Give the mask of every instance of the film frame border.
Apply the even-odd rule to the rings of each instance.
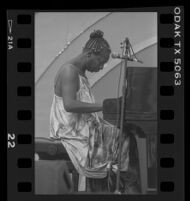
[[[128,196],[130,200],[156,200],[172,198],[178,200],[180,195],[184,196],[184,177],[180,178],[177,170],[184,171],[184,152],[182,147],[184,142],[183,114],[184,112],[183,102],[184,90],[184,8],[181,6],[170,6],[172,7],[132,8],[125,9],[126,12],[157,12],[158,20],[158,83],[157,87],[158,91],[158,151],[157,160],[158,164],[157,177],[158,191],[156,195],[138,195]],[[11,10],[7,12],[7,19],[8,23],[7,30],[7,41],[8,45],[7,56],[7,102],[9,107],[7,107],[7,140],[9,148],[7,151],[7,168],[8,190],[9,198],[16,196],[22,201],[27,197],[28,200],[39,200],[43,199],[50,200],[52,199],[57,200],[64,196],[70,199],[78,199],[71,195],[53,195],[53,199],[51,195],[35,195],[34,190],[34,127],[34,69],[34,15],[36,11]],[[180,41],[174,37],[174,33],[175,16],[181,16],[180,24],[181,38],[180,36],[181,45],[180,49],[181,69],[176,70],[177,65],[174,62],[176,58],[174,54],[175,44]],[[175,86],[174,81],[174,76],[179,76],[178,71],[180,71],[181,79],[178,77],[181,82],[181,86]],[[78,195],[88,199],[89,195]],[[110,195],[106,195],[103,199],[108,199]],[[14,168],[14,175],[11,171],[10,168]],[[123,199],[123,196],[117,197],[117,199]],[[175,11],[176,7],[178,10],[178,15]],[[182,132],[182,135],[176,135]],[[179,100],[176,98],[183,97]],[[111,195],[112,197],[117,195]]]

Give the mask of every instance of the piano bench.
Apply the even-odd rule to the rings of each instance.
[[[78,190],[79,175],[77,171],[71,161],[68,155],[66,150],[60,140],[56,140],[48,138],[40,137],[36,137],[35,140],[35,152],[39,158],[39,160],[65,160],[68,167],[69,173],[73,174],[72,175],[72,179],[73,187],[74,192],[77,192]]]

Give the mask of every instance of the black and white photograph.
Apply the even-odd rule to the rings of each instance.
[[[157,180],[157,87],[158,52],[157,36],[158,32],[157,12],[73,12],[34,12],[34,39],[35,103],[35,123],[34,186],[36,195],[92,194],[115,194],[136,195],[149,194],[156,195],[158,191]]]

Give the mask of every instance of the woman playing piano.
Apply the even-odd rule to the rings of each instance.
[[[117,128],[97,116],[97,112],[102,111],[102,104],[96,103],[89,84],[88,79],[85,75],[86,71],[97,72],[103,69],[104,65],[109,59],[111,51],[109,44],[103,37],[103,31],[97,30],[90,34],[90,37],[83,49],[81,54],[71,60],[63,65],[58,72],[55,78],[54,89],[54,96],[51,109],[50,118],[50,137],[60,139],[64,147],[65,147],[72,162],[79,173],[87,178],[86,189],[89,192],[114,192],[115,188],[115,183],[117,169],[118,147],[118,136],[119,132]],[[123,133],[121,163],[121,177],[120,188],[123,193],[135,193],[139,192],[138,186],[139,188],[138,171],[134,168],[130,167],[129,149],[130,143],[130,138]]]

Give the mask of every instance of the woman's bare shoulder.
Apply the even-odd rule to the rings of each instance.
[[[75,83],[77,83],[78,85],[79,77],[78,72],[76,68],[71,64],[64,64],[61,68],[59,74],[60,75],[62,84],[66,82]]]

